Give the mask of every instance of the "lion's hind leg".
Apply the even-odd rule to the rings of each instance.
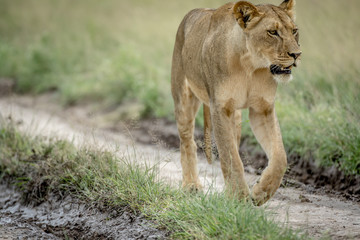
[[[200,106],[200,102],[197,98],[193,93],[187,83],[185,78],[183,84],[179,85],[177,91],[173,92],[175,108],[175,114],[180,140],[181,161],[183,177],[183,181],[182,186],[187,189],[196,191],[202,189],[198,176],[197,161],[197,147],[194,139],[195,117]]]

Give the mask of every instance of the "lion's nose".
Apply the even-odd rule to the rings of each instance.
[[[291,52],[293,53],[288,52],[288,55],[292,57],[296,60],[302,53],[303,52]]]

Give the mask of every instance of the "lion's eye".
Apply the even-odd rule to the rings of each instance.
[[[270,30],[267,32],[271,35],[278,36],[278,32],[275,30]]]
[[[293,29],[292,33],[293,31],[293,35],[296,35],[298,33],[298,29]]]

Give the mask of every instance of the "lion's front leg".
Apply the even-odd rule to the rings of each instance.
[[[220,158],[221,163],[221,167],[224,177],[227,189],[230,193],[238,195],[240,199],[249,197],[250,192],[244,176],[244,167],[238,152],[237,130],[237,126],[234,124],[237,117],[234,110],[231,106],[227,105],[223,106],[214,104],[211,108],[211,117],[213,122],[213,126],[215,138]]]
[[[264,170],[258,183],[253,186],[252,193],[252,198],[256,205],[261,205],[271,198],[279,187],[286,170],[287,164],[287,159],[282,140],[280,129],[274,108],[267,112],[262,113],[258,113],[254,110],[250,108],[249,112],[250,124],[253,132],[256,138],[266,153],[269,160],[268,165],[265,170]]]

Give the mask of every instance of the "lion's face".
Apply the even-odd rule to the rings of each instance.
[[[253,62],[257,68],[268,68],[276,81],[281,82],[286,82],[292,80],[292,67],[296,67],[299,63],[301,54],[299,42],[299,34],[298,29],[294,22],[294,15],[293,13],[294,1],[286,0],[279,7],[271,5],[263,5],[255,6],[246,2],[238,2],[234,8],[234,14],[237,10],[240,14],[237,19],[245,34],[247,48],[253,58]]]

